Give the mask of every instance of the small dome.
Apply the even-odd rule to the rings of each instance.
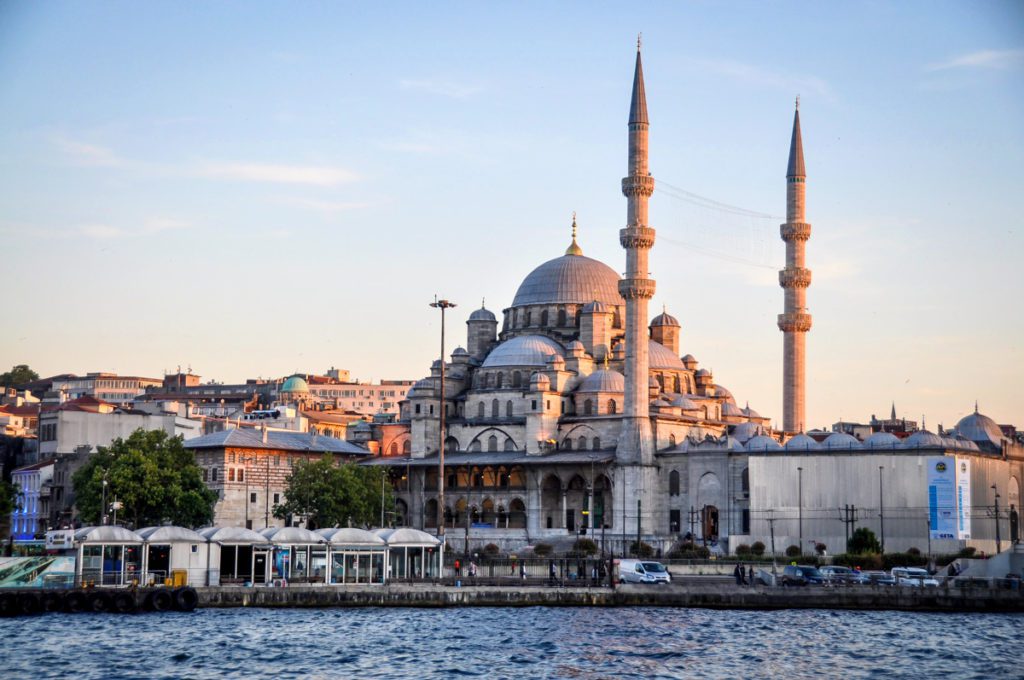
[[[682,357],[682,361],[685,363],[697,363],[697,361],[693,355],[688,353]]]
[[[770,437],[763,434],[760,434],[748,440],[745,447],[747,451],[781,451],[782,447],[777,441]]]
[[[800,433],[788,441],[783,448],[788,451],[801,451],[818,450],[823,447],[811,437],[804,433]]]
[[[362,529],[352,527],[317,529],[315,533],[325,538],[332,547],[381,547],[385,546],[385,541],[374,533]]]
[[[513,300],[512,307],[531,305],[568,303],[583,304],[596,300],[613,305],[625,305],[624,301],[618,291],[619,275],[611,268],[597,260],[581,255],[569,254],[545,262],[532,271],[520,285]]]
[[[101,543],[111,544],[120,543],[141,544],[144,539],[139,535],[123,527],[112,525],[101,525],[103,526],[82,527],[75,532],[74,539],[75,543],[88,543],[92,544]]]
[[[372,532],[384,540],[388,546],[433,547],[439,546],[440,542],[437,538],[425,532],[407,527],[396,528],[378,529]]]
[[[726,399],[730,403],[735,404],[735,400],[730,390],[721,385],[715,385],[714,389],[715,391],[715,396],[721,397]]]
[[[582,313],[613,313],[612,307],[604,302],[595,300],[588,303],[582,308]]]
[[[563,368],[565,364],[564,358],[560,355],[556,354],[550,354],[546,360],[547,364],[553,367],[559,368]]]
[[[744,415],[749,418],[763,418],[758,412],[751,408],[750,409],[749,405],[742,409]]]
[[[959,421],[955,429],[957,434],[976,443],[993,447],[997,449],[1001,448],[1003,437],[1002,431],[996,422],[989,417],[975,411]]]
[[[208,540],[203,536],[192,530],[187,528],[175,526],[158,526],[156,527],[148,527],[138,530],[136,533],[151,544],[184,542],[193,543],[204,543]]]
[[[481,321],[496,322],[496,318],[493,313],[482,306],[482,307],[472,312],[469,317],[468,321]]]
[[[760,434],[762,430],[761,426],[755,423],[749,422],[743,422],[733,426],[731,436],[741,443],[745,443],[754,437]]]
[[[712,376],[711,372],[707,369],[699,369],[696,373],[695,375],[699,377],[710,377]]]
[[[939,436],[926,430],[918,430],[905,439],[900,444],[901,448],[908,448],[943,447],[943,441]]]
[[[545,366],[548,357],[552,354],[562,355],[564,351],[560,345],[552,339],[542,335],[522,335],[503,342],[490,352],[482,364],[482,368],[525,366]]]
[[[296,375],[288,378],[282,385],[280,389],[280,393],[309,393],[309,387],[305,379],[300,376]]]
[[[734,404],[730,402],[725,402],[722,406],[722,416],[739,417],[743,417],[745,415],[741,409]]]
[[[578,340],[573,340],[567,345],[566,349],[567,353],[571,356],[581,356],[586,353],[585,346]]]
[[[327,539],[322,536],[307,529],[299,527],[269,527],[259,532],[271,542],[276,545],[314,544],[327,543]]]
[[[551,382],[548,376],[538,372],[534,372],[531,377],[531,389],[535,391],[550,391],[551,386]]]
[[[625,382],[623,374],[613,370],[605,369],[596,371],[585,378],[580,385],[577,392],[603,392],[624,393]]]
[[[652,369],[671,370],[682,371],[686,369],[680,359],[670,350],[663,345],[653,340],[649,340],[649,367]]]
[[[853,436],[847,433],[839,432],[835,432],[827,437],[821,445],[827,449],[858,449],[863,448],[861,443]]]
[[[673,400],[672,405],[680,408],[684,411],[693,411],[700,410],[700,407],[694,402],[688,398],[682,395],[680,395]]]
[[[407,392],[406,397],[408,399],[419,397],[432,396],[433,394],[433,382],[427,377],[416,382]]]
[[[198,533],[211,542],[218,543],[224,545],[245,545],[264,544],[268,541],[260,534],[253,530],[242,527],[214,527],[199,528]]]
[[[459,356],[468,356],[468,352],[464,347],[459,346],[454,349],[452,353],[452,357]]]
[[[892,434],[887,432],[877,432],[868,437],[863,443],[864,448],[871,449],[887,449],[899,446],[900,442],[899,438]]]
[[[676,318],[664,312],[651,319],[650,327],[662,327],[666,326],[675,327],[680,327],[680,324]]]

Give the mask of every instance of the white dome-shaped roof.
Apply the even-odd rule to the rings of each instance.
[[[581,255],[565,255],[541,264],[526,277],[519,287],[513,300],[512,308],[527,305],[568,303],[585,304],[595,300],[613,305],[625,305],[624,301],[618,291],[619,277],[614,270],[601,262]]]
[[[975,411],[958,422],[955,431],[961,436],[973,442],[990,445],[996,448],[1001,448],[1003,437],[1002,431],[996,422],[989,417]]]
[[[324,537],[312,531],[298,527],[268,527],[260,532],[265,538],[276,545],[317,544],[326,542]]]
[[[173,543],[177,542],[198,543],[203,543],[207,542],[207,538],[192,530],[187,528],[175,526],[159,526],[140,529],[136,533],[150,543]]]
[[[625,385],[624,376],[619,372],[609,369],[602,369],[590,374],[581,383],[577,391],[582,392],[604,392],[623,393]]]
[[[482,364],[482,368],[526,366],[544,366],[550,354],[564,355],[564,351],[560,344],[547,336],[537,335],[521,335],[508,340],[500,344],[489,353]]]
[[[874,449],[887,449],[896,447],[900,445],[900,439],[891,433],[885,432],[876,432],[869,436],[863,443],[863,448]]]
[[[333,547],[347,546],[352,547],[383,547],[386,543],[381,537],[369,531],[352,527],[332,528],[315,530],[315,533],[327,540]]]
[[[784,449],[788,451],[798,451],[819,450],[823,447],[811,437],[804,433],[800,433],[785,443]]]
[[[89,543],[93,544],[104,543],[112,544],[117,543],[128,543],[137,544],[143,542],[143,538],[137,534],[123,527],[111,525],[104,525],[102,526],[84,527],[77,530],[74,538],[75,542]]]
[[[903,448],[943,447],[944,444],[940,436],[926,430],[918,430],[902,441],[900,445]]]
[[[827,437],[821,445],[826,449],[859,449],[863,447],[860,441],[850,434],[841,432],[835,432]]]
[[[531,388],[535,390],[544,391],[550,390],[551,384],[550,378],[542,373],[536,372],[531,375]]]
[[[654,369],[665,369],[681,371],[686,370],[681,360],[669,349],[654,340],[649,340],[649,368]]]
[[[253,530],[242,527],[214,527],[199,528],[198,533],[210,541],[222,544],[248,545],[265,544],[268,542],[265,537]]]
[[[731,436],[740,442],[744,444],[754,437],[760,434],[762,430],[761,426],[750,421],[737,424],[733,426]]]
[[[681,395],[672,400],[672,405],[680,408],[685,411],[691,411],[700,410],[700,407],[695,402],[683,395]]]
[[[745,447],[747,451],[781,451],[782,447],[777,441],[765,435],[761,434],[754,437],[748,440]]]
[[[459,346],[453,350],[452,355],[453,357],[458,356],[464,356],[468,355],[468,351],[464,348]]]
[[[385,541],[390,548],[392,546],[431,547],[439,545],[440,541],[435,537],[425,532],[407,527],[391,529],[393,528],[378,529],[372,532]]]
[[[483,307],[481,307],[471,313],[468,319],[470,321],[485,321],[496,322],[496,316],[490,311]]]
[[[745,415],[741,409],[732,402],[726,401],[728,402],[723,403],[721,411],[723,416],[740,417],[744,417]]]

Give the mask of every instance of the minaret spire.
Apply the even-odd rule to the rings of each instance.
[[[655,282],[649,278],[648,254],[655,241],[655,230],[648,226],[648,201],[654,190],[654,181],[648,169],[648,118],[641,55],[638,43],[628,124],[628,176],[622,180],[622,191],[627,199],[627,225],[620,232],[620,243],[626,251],[626,275],[619,282],[619,291],[626,302],[625,345],[625,387],[623,419],[615,458],[621,463],[647,465],[653,463],[654,446],[649,414],[648,304],[655,291]],[[642,474],[636,483],[643,486]]]
[[[799,113],[799,98],[797,96],[787,171],[787,222],[781,225],[781,236],[786,245],[786,266],[779,274],[780,285],[784,290],[784,313],[778,316],[778,327],[784,334],[783,381],[783,429],[790,432],[803,431],[805,423],[806,384],[805,374],[806,354],[806,333],[811,329],[812,319],[806,308],[806,290],[811,283],[811,271],[805,267],[805,245],[811,234],[811,225],[806,222],[805,211],[806,178]]]

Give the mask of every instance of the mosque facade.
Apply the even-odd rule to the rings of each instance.
[[[816,517],[842,503],[843,486],[883,458],[901,461],[889,487],[923,485],[910,462],[925,456],[983,456],[993,460],[984,473],[1000,480],[1019,479],[1024,452],[989,442],[983,451],[969,433],[915,434],[909,444],[894,438],[864,442],[840,432],[819,443],[804,433],[804,337],[811,326],[805,296],[810,277],[802,250],[811,230],[804,216],[805,178],[799,111],[794,120],[787,178],[787,221],[781,228],[787,247],[787,266],[779,275],[785,294],[785,313],[778,317],[784,336],[784,426],[775,432],[765,417],[737,399],[681,347],[681,323],[664,310],[648,322],[648,306],[656,287],[648,271],[648,254],[657,237],[646,217],[655,182],[648,168],[648,118],[641,56],[638,48],[628,122],[628,167],[621,188],[627,200],[627,218],[618,238],[626,254],[625,276],[583,253],[573,218],[571,242],[564,253],[537,266],[521,283],[510,306],[497,315],[483,306],[468,317],[465,344],[454,349],[444,367],[435,360],[429,376],[415,383],[401,403],[398,421],[376,436],[366,424],[353,437],[378,440],[382,455],[364,464],[389,466],[397,497],[396,522],[435,532],[442,516],[450,545],[457,549],[493,544],[512,550],[531,543],[568,541],[584,534],[619,552],[639,538],[665,552],[686,536],[722,551],[780,530],[780,541],[804,540],[802,513],[816,503]],[[795,501],[797,485],[819,465],[814,493]],[[438,509],[442,408],[444,412],[444,509]],[[800,529],[773,525],[775,511],[792,524],[800,512]],[[827,457],[842,456],[851,467],[836,466]]]

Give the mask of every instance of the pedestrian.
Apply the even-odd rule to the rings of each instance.
[[[743,563],[739,563],[738,568],[739,568],[740,582],[741,585],[747,585],[746,570],[742,564]]]
[[[749,568],[748,575],[749,585],[753,586],[754,584],[755,586],[755,575],[754,570],[752,564]]]
[[[740,585],[742,582],[742,576],[741,567],[738,563],[734,569],[734,577],[737,585]]]
[[[555,585],[557,582],[557,570],[555,564],[552,559],[549,563],[549,576],[551,585]]]
[[[520,561],[520,573],[521,579],[525,580],[526,579],[526,575],[525,562]]]
[[[460,560],[456,559],[454,562],[455,575],[458,577],[461,575],[461,565]]]
[[[470,561],[468,569],[470,578],[475,582],[477,574],[477,566],[475,561]]]

